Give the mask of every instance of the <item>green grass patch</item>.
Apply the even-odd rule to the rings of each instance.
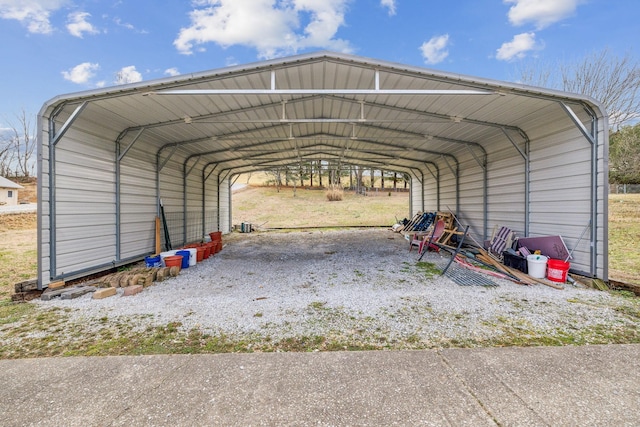
[[[441,274],[441,270],[433,263],[429,262],[420,261],[415,263],[416,266],[420,271],[424,273],[427,278],[431,278],[440,274]]]
[[[33,313],[34,308],[31,304],[19,303],[15,303],[9,300],[0,300],[0,325],[2,325],[14,323],[27,316]]]

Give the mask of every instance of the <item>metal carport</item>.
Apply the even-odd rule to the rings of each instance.
[[[173,217],[172,238],[178,244],[195,241],[211,230],[231,230],[231,181],[239,173],[280,167],[320,159],[406,172],[411,176],[411,214],[421,210],[454,210],[479,240],[487,237],[496,224],[511,226],[520,236],[561,235],[573,253],[572,271],[607,280],[607,191],[608,125],[603,107],[589,97],[330,52],[320,52],[162,79],[59,96],[45,103],[38,117],[38,278],[41,289],[53,280],[73,278],[136,261],[154,250],[154,223],[160,197]]]

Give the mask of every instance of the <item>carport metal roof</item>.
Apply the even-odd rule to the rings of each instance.
[[[529,129],[536,123],[549,121],[549,105],[560,105],[589,140],[594,137],[589,125],[596,116],[597,104],[589,98],[519,85],[468,77],[342,54],[322,52],[251,64],[57,97],[47,103],[43,109],[52,108],[54,146],[81,113],[84,121],[100,123],[114,133],[108,137],[120,146],[121,158],[138,140],[157,146],[159,163],[166,162],[175,149],[185,150],[192,165],[200,161],[231,174],[270,169],[318,159],[414,173],[437,160],[445,160],[451,169],[457,160],[450,154],[461,147],[467,148],[482,167],[486,162],[486,146],[497,139],[508,140],[525,157]]]

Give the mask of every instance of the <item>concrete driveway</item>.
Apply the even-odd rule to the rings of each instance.
[[[418,426],[497,426],[612,426],[637,425],[640,418],[640,345],[609,345],[603,346],[517,348],[455,349],[411,351],[333,352],[55,358],[0,361],[0,410],[3,426],[43,425],[50,426],[185,426],[208,425],[237,426],[342,426]]]

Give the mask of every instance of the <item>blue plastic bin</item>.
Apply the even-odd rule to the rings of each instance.
[[[145,261],[146,267],[152,268],[153,267],[161,267],[162,265],[161,256],[159,255],[157,256],[149,256],[145,257]]]
[[[189,267],[189,263],[190,251],[184,250],[180,250],[176,252],[176,255],[180,255],[183,257],[182,260],[181,269],[185,269]]]

